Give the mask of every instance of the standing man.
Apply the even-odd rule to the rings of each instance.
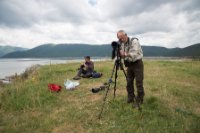
[[[141,46],[137,38],[129,38],[126,33],[122,30],[121,30],[117,32],[117,37],[121,43],[122,45],[121,44],[120,54],[123,59],[124,59],[124,63],[127,68],[127,88],[128,98],[127,103],[135,102],[134,101],[134,96],[135,98],[134,89],[134,78],[136,82],[137,91],[137,95],[136,99],[139,104],[142,104],[143,102],[144,95],[143,80],[144,76],[143,72],[144,70],[142,58],[143,58],[143,52],[141,48]]]

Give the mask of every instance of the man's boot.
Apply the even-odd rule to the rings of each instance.
[[[140,95],[138,95],[136,99],[139,104],[143,104],[143,102],[144,94]]]
[[[127,103],[131,103],[135,101],[134,100],[129,98],[127,99]]]
[[[134,94],[133,96],[129,94],[128,95],[127,103],[133,103],[134,101]]]

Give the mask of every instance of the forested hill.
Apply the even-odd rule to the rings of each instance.
[[[0,46],[0,57],[9,53],[19,51],[23,51],[28,49],[26,48],[16,47],[10,46]]]
[[[52,57],[79,57],[88,55],[93,56],[111,56],[111,52],[112,48],[110,45],[95,45],[77,44],[59,44],[55,45],[51,44],[44,44],[46,45],[41,45],[32,49],[26,51],[20,52],[13,52],[2,57],[5,58],[33,58]]]
[[[32,49],[24,51],[19,51],[10,53],[3,56],[2,58],[39,58],[58,57],[80,57],[88,55],[92,56],[103,57],[110,57],[112,52],[112,48],[111,45],[98,45],[78,44],[56,44],[58,45],[50,44],[44,44],[46,45],[41,45]],[[187,57],[200,56],[200,43],[183,48],[168,48],[156,46],[142,46],[144,56],[166,56],[170,57],[172,56],[176,57],[183,56]]]

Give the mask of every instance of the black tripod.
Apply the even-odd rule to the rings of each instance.
[[[118,73],[117,73],[119,69],[122,70],[125,76],[125,77],[127,81],[127,76],[123,66],[122,60],[121,62],[120,50],[119,45],[116,49],[117,56],[115,57],[117,57],[114,64],[111,76],[109,80],[108,79],[108,83],[106,87],[107,89],[106,93],[103,99],[103,103],[100,113],[98,117],[100,120],[101,116],[101,115],[103,111],[105,104],[108,93],[110,88],[110,85],[113,81],[112,80],[114,73],[115,70],[114,88],[114,97],[115,99],[116,89],[116,85],[117,81]],[[138,110],[141,111],[140,105],[139,104],[135,96],[134,95],[134,99],[136,103]]]

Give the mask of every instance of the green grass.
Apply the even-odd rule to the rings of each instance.
[[[76,70],[81,63],[75,63],[43,66],[36,72],[32,74],[25,80],[21,80],[19,79],[12,84],[3,86],[0,92],[0,133],[37,132],[41,133],[48,132],[60,133],[67,132],[73,132],[78,133],[82,132],[95,133],[109,132],[118,133],[168,133],[200,133],[200,61],[144,61],[145,75],[144,83],[145,91],[145,98],[141,114],[137,109],[133,109],[131,105],[126,103],[127,97],[126,87],[126,82],[122,71],[118,71],[117,87],[115,100],[113,97],[113,84],[110,89],[102,116],[100,120],[98,118],[103,101],[105,91],[95,94],[90,91],[92,87],[98,87],[108,80],[111,74],[113,66],[113,62],[108,61],[106,62],[96,62],[95,65],[96,71],[104,73],[103,77],[96,79],[81,79],[79,85],[76,90],[70,91],[66,90],[63,85],[64,81],[71,78],[76,75]],[[56,83],[62,85],[63,89],[58,93],[53,93],[48,90],[47,83]]]

